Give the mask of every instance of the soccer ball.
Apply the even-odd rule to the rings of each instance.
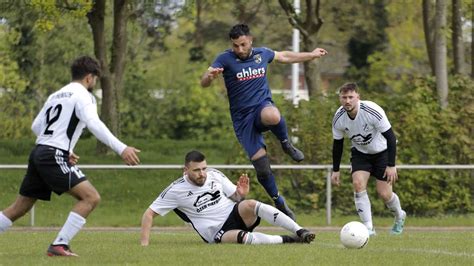
[[[362,248],[368,244],[369,238],[369,232],[366,226],[358,221],[353,221],[348,223],[343,226],[340,232],[340,240],[344,247],[351,249],[358,249]]]

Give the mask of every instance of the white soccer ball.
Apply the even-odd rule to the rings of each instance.
[[[348,223],[343,226],[340,232],[340,240],[344,247],[351,249],[358,249],[362,248],[368,244],[369,238],[369,232],[366,226],[358,221],[353,221]]]

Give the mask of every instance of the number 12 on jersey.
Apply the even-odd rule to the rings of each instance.
[[[49,129],[53,123],[54,124],[59,118],[62,110],[62,106],[61,104],[57,104],[59,105],[49,107],[46,111],[46,123],[47,125],[43,134],[46,135],[52,135],[54,131]]]

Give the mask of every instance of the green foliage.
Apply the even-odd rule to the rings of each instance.
[[[391,91],[399,93],[404,85],[415,75],[429,73],[429,66],[423,32],[420,28],[422,24],[422,16],[421,5],[406,5],[396,2],[390,2],[386,7],[389,18],[388,17],[389,24],[385,31],[388,37],[388,42],[385,43],[385,49],[376,52],[369,56],[368,61],[370,65],[368,76],[366,81],[367,89],[374,92]]]
[[[145,58],[140,64],[133,62],[127,68],[124,93],[125,97],[121,107],[122,129],[122,135],[129,137],[142,138],[160,138],[204,140],[219,139],[230,139],[232,135],[231,123],[226,95],[216,86],[201,89],[199,81],[201,76],[207,68],[207,64],[200,62],[190,62],[187,53],[183,53],[189,45],[181,40],[178,35],[173,35],[168,38],[166,45],[170,47],[167,51],[153,51],[146,56],[142,54],[137,55]]]
[[[29,99],[24,95],[28,81],[23,78],[19,75],[19,69],[18,65],[7,51],[9,51],[9,46],[18,41],[19,37],[19,33],[14,30],[10,30],[4,25],[0,25],[0,122],[0,138],[19,138],[30,135],[31,117],[33,115],[29,107]]]
[[[35,28],[45,32],[53,30],[56,26],[62,22],[64,22],[71,18],[84,18],[91,9],[93,5],[93,1],[85,0],[59,1],[31,0],[30,4],[32,8],[39,16],[35,23]]]

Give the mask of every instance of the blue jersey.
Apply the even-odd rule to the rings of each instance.
[[[270,100],[272,96],[269,87],[267,77],[266,78],[268,64],[272,62],[275,52],[268,48],[261,47],[257,48],[253,48],[249,57],[245,60],[241,61],[232,50],[227,50],[217,57],[211,66],[215,68],[224,68],[223,75],[227,91],[231,114],[233,118],[237,115],[244,114],[256,107],[262,102]]]

